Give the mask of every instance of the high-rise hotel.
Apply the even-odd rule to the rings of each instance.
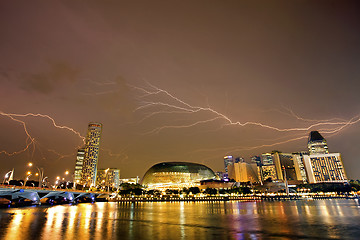
[[[321,135],[318,131],[312,131],[309,136],[308,143],[309,155],[304,155],[303,158],[304,165],[307,173],[308,183],[326,183],[347,182],[347,179],[342,161],[341,154],[339,153],[329,153],[327,144],[325,139]]]
[[[304,164],[307,172],[308,178],[309,183],[328,183],[343,182],[347,182],[347,179],[343,165],[340,153],[329,153],[327,154],[312,154],[303,156]]]
[[[89,123],[88,128],[85,146],[85,150],[82,169],[81,178],[81,184],[82,184],[89,187],[95,186],[96,180],[97,167],[99,152],[100,140],[102,128],[102,124],[98,123]]]

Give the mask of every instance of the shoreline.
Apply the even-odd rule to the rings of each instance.
[[[304,201],[312,200],[316,200],[339,199],[359,199],[355,196],[321,196],[317,195],[317,196],[306,197],[306,198],[299,196],[244,196],[238,197],[240,196],[218,197],[198,197],[176,198],[167,197],[159,198],[140,198],[124,197],[113,199],[107,199],[106,202],[202,202],[207,201],[211,202],[216,201],[270,201],[285,201],[306,200]]]

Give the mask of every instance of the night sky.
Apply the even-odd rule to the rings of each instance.
[[[68,170],[74,171],[77,148],[82,145],[82,139],[74,131],[85,137],[88,122],[101,122],[103,127],[98,168],[120,168],[122,178],[142,176],[149,167],[163,161],[188,161],[204,164],[216,171],[223,171],[223,156],[228,155],[240,156],[249,161],[251,156],[274,150],[291,152],[307,150],[307,137],[310,131],[317,130],[327,139],[330,152],[340,152],[349,178],[360,179],[360,5],[358,1],[136,1],[0,1],[0,126],[1,176],[15,167],[15,179],[23,179],[27,170],[26,163],[31,162],[45,170],[45,175],[52,179]],[[51,120],[44,116],[23,116],[29,113],[47,115],[55,120],[56,125],[70,128],[56,128]],[[24,125],[31,138],[27,138]]]

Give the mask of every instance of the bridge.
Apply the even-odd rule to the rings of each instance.
[[[105,201],[111,195],[108,193],[95,192],[73,191],[69,189],[66,190],[62,189],[58,190],[31,188],[32,189],[24,188],[0,188],[0,205],[16,206],[31,205],[50,204],[54,204],[73,203],[86,202]]]

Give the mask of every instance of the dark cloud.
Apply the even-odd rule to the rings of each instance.
[[[0,9],[1,38],[0,43],[0,111],[23,113],[30,112],[48,114],[61,124],[74,128],[85,135],[88,121],[98,121],[103,123],[102,147],[112,150],[100,152],[99,167],[120,167],[123,177],[140,176],[156,162],[175,160],[205,163],[215,170],[223,170],[222,156],[226,153],[245,157],[276,149],[285,152],[305,150],[308,131],[280,132],[257,126],[220,126],[227,121],[219,119],[207,123],[181,128],[180,125],[189,125],[216,117],[212,111],[187,112],[166,106],[145,105],[150,102],[162,102],[188,108],[163,92],[156,94],[147,81],[193,106],[210,107],[235,121],[260,123],[280,128],[308,127],[314,119],[349,119],[360,113],[360,67],[360,26],[359,1],[205,1],[110,1],[82,2],[66,1],[48,2],[36,1],[2,1]],[[45,157],[56,164],[43,166],[50,177],[56,175],[61,168],[71,170],[74,165],[78,136],[69,131],[57,129],[45,118],[20,118],[27,121],[30,133],[38,139],[39,145],[34,154],[29,152],[11,157],[0,155],[3,168],[16,168],[20,178],[24,159],[41,159]],[[359,178],[360,168],[357,147],[360,137],[358,123],[343,129],[336,135],[322,133],[324,126],[318,129],[328,141],[330,151],[340,151],[350,178]],[[8,142],[9,149],[21,149],[26,140],[21,124],[2,117],[0,121],[2,132],[2,142]],[[282,142],[295,137],[306,137],[297,141],[247,150],[252,147]],[[58,156],[40,145],[70,156],[57,160]],[[163,126],[169,126],[157,133],[145,134]],[[147,95],[140,87],[154,92]]]
[[[48,94],[52,92],[57,88],[66,85],[74,83],[76,81],[80,71],[71,65],[67,62],[61,61],[57,61],[53,62],[49,62],[49,69],[45,71],[40,73],[30,74],[24,74],[22,83],[20,87],[28,91],[32,91],[45,94]]]
[[[99,106],[99,108],[105,109],[105,110],[113,113],[119,116],[119,112],[123,116],[131,117],[130,116],[135,107],[135,102],[130,90],[125,79],[121,76],[116,76],[113,82],[109,82],[101,85],[98,90],[93,96],[95,101]]]

